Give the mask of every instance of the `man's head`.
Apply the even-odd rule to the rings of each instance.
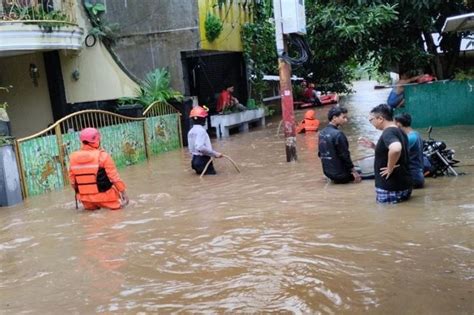
[[[233,84],[229,83],[225,83],[224,86],[224,90],[226,90],[230,92],[234,92],[234,88],[235,89]]]
[[[396,126],[407,128],[407,127],[411,127],[412,118],[410,114],[406,113],[401,113],[403,114],[399,114],[394,117],[395,123],[398,125]]]
[[[315,111],[313,110],[309,110],[305,112],[304,118],[307,119],[315,119]]]
[[[208,116],[208,111],[207,107],[203,106],[195,106],[190,112],[190,116],[189,116],[195,124],[204,125],[206,121],[206,117]]]
[[[348,121],[347,113],[348,113],[347,109],[341,106],[334,106],[329,110],[328,115],[328,121],[332,124],[338,127],[344,124]]]
[[[79,136],[80,140],[83,144],[92,146],[93,147],[98,148],[100,144],[101,135],[100,135],[99,131],[95,128],[86,128],[81,131]]]
[[[370,112],[369,116],[369,120],[375,128],[381,130],[384,128],[385,122],[391,122],[393,121],[393,117],[392,110],[389,105],[385,104],[380,104],[372,109]]]

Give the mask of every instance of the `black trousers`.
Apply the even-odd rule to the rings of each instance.
[[[208,156],[203,156],[193,155],[192,162],[191,164],[193,171],[194,169],[197,174],[201,174],[203,172],[206,165],[210,159],[210,157]],[[211,162],[205,174],[206,175],[215,175],[216,173],[215,168],[214,170],[213,162]]]

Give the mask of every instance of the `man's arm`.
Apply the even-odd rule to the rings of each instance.
[[[395,163],[397,163],[401,155],[402,149],[402,145],[401,143],[397,141],[398,142],[393,142],[389,145],[388,149],[388,162],[386,167],[382,167],[380,170],[380,174],[383,178],[385,176],[387,180],[391,174],[392,174],[394,169],[399,166]]]

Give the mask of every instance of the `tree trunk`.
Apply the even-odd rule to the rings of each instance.
[[[443,64],[442,66],[441,58],[438,53],[437,48],[438,48],[435,44],[431,35],[429,32],[423,32],[423,33],[427,47],[428,52],[434,56],[434,58],[432,64],[433,69],[434,67],[435,74],[438,79],[443,79],[444,77]]]

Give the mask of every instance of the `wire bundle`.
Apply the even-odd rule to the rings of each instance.
[[[306,62],[307,62],[311,55],[311,52],[309,47],[303,36],[295,34],[290,34],[288,38],[291,46],[296,48],[298,52],[298,57],[290,57],[285,51],[280,57],[284,60],[290,64],[294,66],[302,66]]]

